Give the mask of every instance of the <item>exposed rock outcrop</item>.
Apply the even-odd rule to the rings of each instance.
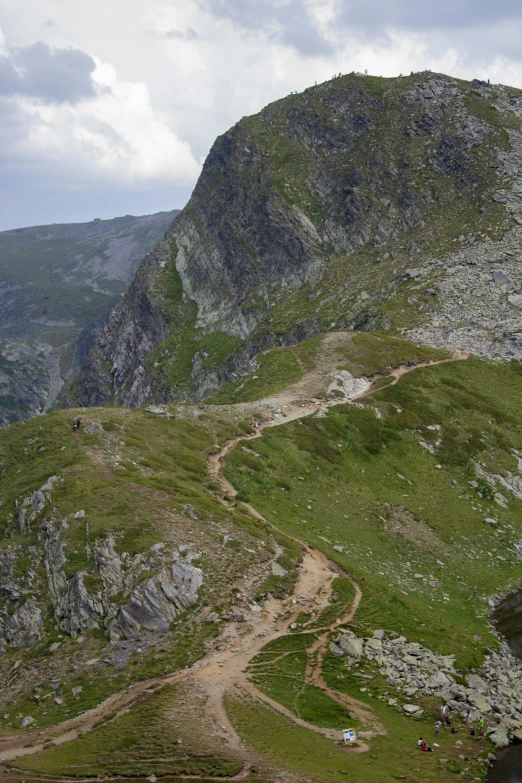
[[[112,642],[165,633],[178,615],[197,603],[199,591],[203,582],[203,571],[193,563],[199,556],[188,549],[174,550],[161,542],[134,556],[118,552],[114,535],[108,532],[90,546],[86,540],[86,564],[71,575],[65,535],[72,524],[84,523],[88,532],[90,523],[83,510],[58,519],[50,508],[52,489],[60,479],[52,475],[40,489],[21,500],[17,520],[20,534],[26,535],[38,530],[39,546],[8,545],[0,554],[0,655],[10,647],[29,647],[44,641],[44,617],[51,605],[57,629],[75,638],[95,628],[106,630]],[[46,575],[46,590],[42,591],[37,575],[39,565],[43,562]],[[31,567],[21,572],[18,560],[29,554]]]
[[[385,306],[397,296],[419,321],[426,322],[428,304],[417,299],[426,291],[432,309],[463,307],[449,283],[436,284],[446,260],[431,258],[429,248],[440,239],[440,227],[457,203],[501,223],[503,236],[510,227],[508,214],[517,188],[509,189],[518,164],[499,128],[488,121],[492,101],[514,139],[519,139],[519,110],[504,88],[465,83],[427,72],[407,79],[383,81],[381,90],[369,89],[364,78],[352,75],[320,85],[266,107],[258,116],[246,118],[215,141],[190,202],[175,221],[167,237],[146,259],[121,304],[116,308],[82,368],[75,395],[81,405],[117,404],[132,405],[167,402],[174,398],[200,400],[227,381],[251,371],[254,354],[273,345],[297,342],[336,325],[354,329],[393,328]],[[518,295],[519,279],[510,265],[498,268],[490,283],[502,290],[512,329],[518,321],[516,302],[506,299]],[[449,314],[450,330],[436,331],[435,323],[418,332],[418,340],[452,342],[456,324]],[[521,244],[516,225],[504,244],[490,240],[488,251],[498,258],[502,248]],[[510,190],[500,208],[492,196]],[[460,251],[447,259],[452,270]],[[413,295],[403,302],[404,284]],[[477,287],[476,305],[483,288]]]
[[[466,675],[467,686],[461,684],[463,674],[455,669],[453,655],[446,656],[435,653],[418,643],[410,642],[404,637],[389,638],[381,631],[377,631],[371,639],[358,638],[352,631],[342,631],[334,642],[334,654],[347,654],[349,663],[363,657],[376,663],[380,673],[388,683],[410,697],[416,694],[435,695],[446,702],[452,711],[463,716],[469,710],[474,721],[483,716],[490,723],[499,724],[495,731],[497,748],[509,744],[508,734],[522,727],[522,662],[513,657],[507,645],[503,643],[499,652],[487,655],[483,664],[476,672]]]

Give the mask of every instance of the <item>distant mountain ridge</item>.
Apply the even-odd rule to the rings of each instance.
[[[88,223],[56,224],[16,229],[0,232],[0,423],[5,424],[48,410],[69,374],[82,362],[104,324],[108,314],[133,277],[143,257],[165,234],[178,210],[174,210],[141,217],[128,216],[105,220],[96,219]]]

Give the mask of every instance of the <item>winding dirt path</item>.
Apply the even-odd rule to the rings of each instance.
[[[329,636],[335,628],[346,624],[352,620],[362,598],[362,590],[350,575],[329,560],[325,554],[306,543],[290,536],[265,519],[250,503],[242,502],[242,506],[258,519],[273,529],[299,543],[304,553],[300,579],[291,600],[296,603],[296,595],[301,599],[299,609],[280,620],[274,602],[266,607],[265,620],[268,624],[268,633],[263,633],[262,644],[250,644],[242,656],[233,660],[223,658],[221,665],[220,680],[228,683],[220,693],[221,704],[225,691],[243,690],[293,721],[333,739],[339,739],[339,733],[304,722],[290,710],[276,702],[258,689],[247,677],[246,668],[254,656],[269,642],[288,634],[290,626],[302,611],[317,612],[329,605],[332,581],[339,574],[350,580],[355,590],[355,596],[350,609],[324,629],[307,651],[308,659],[303,686],[307,683],[319,688],[334,701],[353,712],[366,728],[359,732],[359,737],[371,738],[376,735],[386,735],[386,730],[365,704],[344,693],[340,693],[327,686],[322,674],[322,661],[327,648]],[[265,428],[277,426],[305,417],[343,402],[351,402],[376,392],[380,388],[376,383],[368,382],[367,386],[344,399],[337,398],[331,401],[315,401],[307,405],[286,405],[284,417],[262,422],[252,434],[239,436],[227,442],[220,452],[208,457],[208,469],[213,481],[219,484],[224,496],[234,499],[238,492],[224,474],[226,459],[240,443],[261,437]],[[469,353],[456,352],[451,358],[412,366],[401,366],[390,374],[393,379],[391,385],[395,385],[404,374],[423,367],[468,359]],[[359,740],[359,747],[350,749],[352,753],[370,750],[368,745]],[[312,574],[314,578],[303,585],[303,576]],[[210,689],[216,681],[211,678]],[[223,503],[228,506],[228,501],[223,499]]]
[[[0,738],[0,763],[38,752],[51,744],[60,744],[75,739],[98,725],[112,721],[151,698],[164,687],[183,681],[202,687],[208,696],[209,710],[226,734],[229,747],[246,765],[236,779],[242,779],[255,758],[251,750],[247,750],[231,724],[223,705],[225,694],[234,692],[246,694],[296,723],[332,739],[339,739],[339,732],[309,724],[257,689],[247,676],[248,665],[267,643],[288,634],[290,626],[302,612],[319,613],[329,605],[332,581],[340,573],[351,581],[355,589],[355,597],[348,611],[323,630],[308,651],[309,658],[304,681],[316,686],[332,699],[353,711],[366,727],[359,735],[368,738],[387,732],[365,704],[329,688],[322,677],[322,662],[330,634],[335,628],[352,620],[362,597],[362,590],[349,575],[331,562],[326,555],[303,541],[294,539],[302,548],[303,558],[298,581],[292,596],[284,600],[269,599],[249,624],[240,631],[234,622],[225,627],[222,637],[224,649],[211,651],[190,667],[169,675],[163,675],[138,683],[112,695],[94,708],[77,717],[46,729],[21,732]],[[351,402],[375,392],[379,387],[369,381],[363,390],[345,398],[330,401],[316,400],[306,404],[298,402],[285,406],[285,416],[262,422],[255,432],[229,440],[220,452],[209,457],[208,469],[212,479],[220,485],[224,495],[234,498],[238,493],[224,475],[225,459],[239,443],[259,438],[265,428],[276,426],[313,414],[344,402]],[[457,352],[452,358],[418,365],[410,368],[404,366],[391,373],[394,385],[406,373],[421,367],[467,359],[469,354]],[[79,434],[75,433],[81,447],[110,479],[109,469],[83,443]],[[270,523],[250,504],[242,503],[254,516],[277,531],[277,526]],[[360,740],[358,748],[349,748],[348,752],[364,752],[370,748]],[[23,773],[23,779],[43,779]],[[281,395],[275,395],[274,401],[279,402]]]

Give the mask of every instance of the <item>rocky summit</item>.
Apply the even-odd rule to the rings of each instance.
[[[520,126],[522,92],[477,81],[471,83],[428,72],[394,80],[357,75],[340,77],[267,106],[259,115],[245,118],[214,143],[191,199],[163,241],[149,254],[86,361],[67,400],[84,405],[114,403],[132,406],[174,400],[203,400],[224,383],[253,370],[255,354],[266,348],[294,343],[329,329],[342,328],[386,331],[410,336],[418,342],[475,351],[486,356],[518,357],[522,283],[518,261],[522,246],[522,141]]]

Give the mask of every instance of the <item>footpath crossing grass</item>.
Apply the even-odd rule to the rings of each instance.
[[[364,594],[351,626],[362,637],[376,630],[396,631],[442,654],[454,654],[463,675],[479,665],[487,651],[498,644],[488,625],[489,597],[520,584],[520,564],[513,545],[522,538],[522,514],[516,492],[520,475],[518,455],[522,453],[522,405],[520,364],[502,365],[475,359],[421,369],[403,377],[396,386],[382,389],[359,404],[334,406],[324,417],[309,417],[266,431],[255,446],[260,458],[254,463],[237,449],[227,462],[227,476],[246,498],[274,525],[324,551],[357,580]],[[484,759],[490,746],[485,740],[467,737],[460,725],[457,737],[443,733],[440,752],[419,759],[414,743],[420,734],[431,737],[439,706],[434,699],[417,695],[411,698],[426,710],[423,719],[411,719],[402,714],[401,705],[409,699],[385,682],[374,664],[363,662],[357,672],[347,672],[344,660],[327,653],[322,670],[328,685],[365,702],[386,727],[389,735],[371,740],[371,752],[352,757],[349,772],[358,783],[372,783],[402,778],[414,781],[447,780],[447,775],[464,775],[466,780],[483,779]],[[311,739],[270,711],[237,701],[229,706],[245,739],[287,764],[321,780],[334,780],[343,774],[319,739]],[[285,659],[272,663],[266,658],[266,664],[255,668],[255,684],[298,714],[299,704],[295,680],[283,678]],[[297,737],[314,748],[314,759],[293,752]],[[296,656],[292,676],[297,678],[303,663]],[[251,715],[264,729],[254,737]],[[320,725],[322,705],[317,703],[314,722]],[[398,699],[396,706],[386,704],[390,698]],[[324,772],[329,763],[334,772]]]

